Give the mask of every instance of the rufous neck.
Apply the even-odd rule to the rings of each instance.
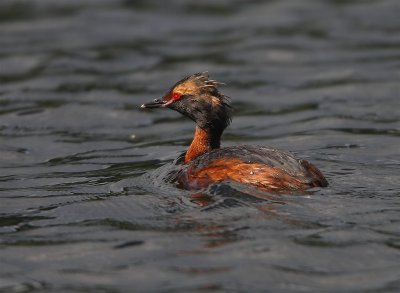
[[[200,128],[201,127],[196,126],[194,138],[186,153],[185,157],[184,162],[187,163],[192,160],[199,156],[212,150],[220,147],[220,138],[222,133],[213,133],[209,130]]]

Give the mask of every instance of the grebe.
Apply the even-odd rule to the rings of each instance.
[[[193,140],[184,156],[182,167],[176,179],[178,186],[184,189],[193,190],[205,188],[213,183],[225,181],[233,181],[254,186],[265,191],[275,193],[282,193],[303,190],[312,187],[326,187],[328,183],[320,171],[313,165],[305,160],[299,159],[287,152],[266,147],[245,145],[220,148],[220,141],[222,133],[231,121],[231,112],[230,99],[217,89],[219,82],[209,79],[208,74],[203,72],[191,75],[177,82],[162,98],[142,105],[141,108],[167,108],[177,111],[193,120],[196,124],[195,132]]]

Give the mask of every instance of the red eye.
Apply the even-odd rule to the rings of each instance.
[[[173,93],[172,95],[172,99],[175,100],[179,100],[181,96],[181,94],[177,93]]]

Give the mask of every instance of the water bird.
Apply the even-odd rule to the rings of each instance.
[[[319,169],[309,162],[299,158],[288,152],[264,146],[242,145],[221,148],[221,135],[231,122],[232,108],[230,104],[230,99],[219,91],[218,87],[221,83],[211,79],[207,72],[193,74],[182,79],[172,86],[162,98],[143,104],[141,108],[153,109],[157,108],[174,110],[196,122],[194,137],[181,162],[181,168],[175,179],[178,187],[189,190],[197,190],[206,188],[212,184],[225,181],[231,181],[248,185],[272,193],[291,193],[305,190],[312,187],[324,187],[329,184]]]

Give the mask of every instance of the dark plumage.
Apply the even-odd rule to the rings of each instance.
[[[230,99],[218,91],[217,87],[218,81],[210,80],[207,73],[196,73],[185,78],[179,81],[165,94],[161,100],[156,100],[152,103],[141,105],[145,108],[152,108],[156,106],[167,107],[179,112],[193,120],[200,127],[215,130],[223,131],[231,122],[231,112]],[[179,99],[174,100],[173,94],[179,94]]]

